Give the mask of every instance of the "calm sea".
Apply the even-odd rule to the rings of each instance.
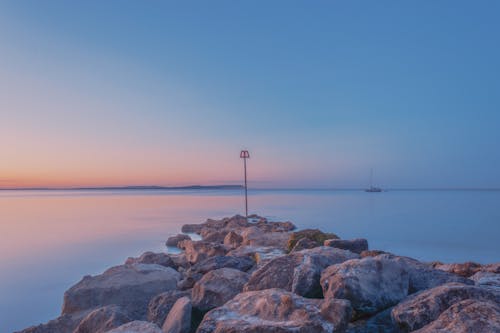
[[[97,274],[110,266],[122,263],[129,256],[136,256],[145,251],[165,251],[164,243],[168,236],[179,232],[182,224],[203,222],[207,217],[218,218],[242,212],[243,203],[240,191],[224,190],[172,191],[160,190],[144,191],[0,191],[0,332],[10,332],[57,317],[62,303],[63,292],[85,274]],[[336,233],[343,238],[365,237],[369,240],[370,248],[384,250],[429,261],[457,262],[470,260],[483,263],[500,262],[500,191],[390,191],[382,193],[367,193],[359,191],[306,190],[250,190],[249,211],[277,220],[291,220],[300,228],[318,228]]]

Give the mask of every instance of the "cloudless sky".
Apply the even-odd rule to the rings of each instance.
[[[500,2],[494,1],[259,1],[32,1],[4,1],[0,3],[0,187],[23,186],[170,185],[240,183],[242,168],[239,152],[241,148],[250,149],[249,174],[253,187],[359,187],[368,185],[370,168],[374,167],[376,184],[386,187],[500,187],[500,19]]]

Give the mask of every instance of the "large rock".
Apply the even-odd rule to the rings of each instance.
[[[196,263],[210,257],[215,256],[222,256],[226,254],[228,250],[224,245],[202,241],[186,240],[179,242],[179,247],[185,251],[186,259],[191,263]]]
[[[128,314],[119,307],[115,305],[108,305],[110,306],[105,306],[92,311],[80,322],[78,326],[72,333],[103,333],[120,326],[133,320],[128,315]]]
[[[161,329],[156,325],[155,324],[144,321],[133,321],[106,332],[109,333],[163,333]]]
[[[464,300],[471,299],[479,301],[488,301],[500,303],[500,294],[491,291],[485,288],[457,283],[448,283],[429,290],[422,291],[409,297],[392,309],[392,318],[402,332],[410,332],[423,327],[438,318],[443,312],[454,304]]]
[[[221,256],[214,256],[216,257],[211,257],[199,262],[191,267],[190,271],[203,274],[216,269],[225,268],[231,268],[246,272],[250,270],[255,264],[255,261],[248,257]]]
[[[147,316],[147,320],[156,324],[159,326],[162,326],[168,314],[178,299],[184,297],[191,297],[191,292],[189,291],[172,290],[160,294],[151,299],[148,305]]]
[[[265,231],[258,227],[254,226],[243,229],[241,233],[242,239],[242,244],[244,245],[257,246],[276,247],[284,249],[286,248],[289,236],[287,232],[273,232]]]
[[[268,262],[278,257],[280,257],[286,254],[285,250],[281,248],[274,247],[252,246],[241,246],[237,248],[228,252],[226,256],[243,257],[248,257],[255,261],[258,266],[262,266]]]
[[[364,251],[368,251],[368,241],[365,239],[359,238],[357,239],[350,240],[336,239],[329,239],[324,241],[324,245],[336,248],[338,248],[351,251],[352,252],[360,254]]]
[[[222,306],[212,310],[206,314],[196,333],[288,333],[321,333],[344,332],[346,325],[350,318],[350,310],[349,303],[344,300],[331,300],[325,301],[308,299],[280,289],[270,289],[266,290],[247,292],[239,294]]]
[[[467,262],[463,263],[445,264],[437,263],[431,266],[434,268],[459,275],[463,277],[469,277],[480,271],[482,266],[480,264],[473,262]]]
[[[200,236],[201,236],[203,241],[222,244],[223,243],[226,236],[229,232],[230,231],[224,230],[215,230],[207,228],[205,228],[200,232]]]
[[[350,323],[346,333],[400,333],[397,327],[393,322],[391,317],[391,313],[392,307],[378,313],[371,317],[367,318],[362,318],[357,320]]]
[[[176,289],[176,285],[180,278],[180,273],[171,268],[153,264],[134,264],[118,266],[109,269],[102,274],[95,276],[85,276],[82,280],[65,292],[62,314],[72,313],[101,306],[114,304],[120,306],[133,318],[141,318],[145,317],[147,306],[151,298],[160,293],[170,290]]]
[[[417,333],[439,333],[443,332],[450,333],[461,333],[468,332],[472,333],[481,332],[500,332],[500,309],[499,305],[491,302],[472,300],[464,300],[453,305],[445,311],[433,322],[414,332]]]
[[[223,268],[211,271],[204,275],[194,286],[192,293],[192,298],[193,306],[201,312],[205,312],[214,308],[222,305],[229,300],[242,291],[244,284],[248,281],[249,275],[246,273],[239,270],[228,268]]]
[[[233,231],[230,231],[225,237],[223,243],[226,246],[233,249],[238,247],[241,246],[241,245],[243,241],[243,237],[237,233]]]
[[[35,326],[30,327],[15,333],[60,333],[58,332],[64,333],[68,332],[69,333],[73,332],[78,325],[91,311],[89,310],[82,311],[69,314],[64,314],[57,318],[46,323]]]
[[[191,320],[192,306],[190,298],[186,297],[181,297],[183,298],[178,299],[172,308],[165,321],[162,327],[162,331],[165,333],[189,333],[191,328]]]
[[[306,230],[301,230],[290,234],[287,243],[286,247],[289,252],[295,247],[298,241],[305,238],[319,246],[323,245],[324,241],[330,239],[338,239],[338,235],[331,233],[325,233],[317,229],[304,229]]]
[[[177,247],[177,246],[180,241],[187,240],[191,240],[191,238],[189,235],[183,234],[177,234],[177,235],[169,237],[166,242],[166,246]]]
[[[500,292],[500,274],[484,271],[480,271],[469,278],[474,281],[476,285],[477,285],[492,289]]]
[[[396,304],[407,296],[409,283],[409,277],[407,271],[398,263],[392,260],[376,257],[369,257],[362,259],[355,259],[331,266],[324,270],[321,276],[321,284],[325,298],[339,298],[348,299],[358,315],[365,315],[374,314]]]
[[[138,264],[155,264],[167,267],[177,268],[173,260],[168,254],[162,253],[145,252],[139,258],[130,257],[126,260],[125,265]]]
[[[320,283],[321,271],[328,266],[348,260],[360,257],[358,255],[348,251],[327,247],[315,247],[317,248],[303,250],[273,259],[263,266],[254,271],[244,289],[245,291],[262,290],[272,288],[279,288],[296,293],[299,295],[309,297],[320,297],[322,294]]]

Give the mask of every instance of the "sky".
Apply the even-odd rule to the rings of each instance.
[[[374,171],[374,183],[384,187],[500,187],[500,42],[499,1],[204,1],[25,1],[0,1],[0,187],[154,185],[227,184],[242,183],[241,149],[249,149],[248,173],[251,187],[363,187],[368,185],[371,167]]]

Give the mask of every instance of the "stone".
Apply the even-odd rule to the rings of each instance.
[[[174,262],[168,254],[162,253],[144,252],[140,257],[136,258],[130,257],[126,260],[125,265],[138,264],[155,264],[167,267],[171,267],[175,269],[176,266]]]
[[[227,252],[227,248],[221,244],[212,243],[203,241],[184,240],[178,243],[180,248],[185,250],[186,259],[193,264],[213,256],[224,256]]]
[[[476,285],[488,288],[499,291],[500,293],[500,274],[484,271],[480,271],[471,276],[470,279],[475,282]]]
[[[255,261],[248,257],[221,256],[214,256],[197,263],[191,267],[189,271],[204,274],[216,269],[225,268],[231,268],[239,270],[244,272],[248,271],[255,265]]]
[[[391,316],[392,307],[378,313],[371,317],[359,319],[353,322],[349,323],[347,333],[371,333],[375,332],[384,333],[400,333],[397,327],[393,322]]]
[[[192,291],[192,298],[193,306],[201,312],[205,312],[222,305],[229,300],[242,291],[243,287],[248,280],[249,276],[247,273],[231,268],[222,268],[211,271],[206,274],[197,282],[195,284]]]
[[[242,244],[243,240],[243,237],[235,232],[234,231],[230,231],[225,237],[223,243],[226,246],[233,249],[238,247]]]
[[[186,257],[185,253],[171,253],[173,254],[169,254],[169,255],[178,271],[180,268],[185,269],[189,268],[191,264],[188,261]]]
[[[181,227],[181,231],[184,233],[192,233],[199,234],[201,231],[203,227],[203,225],[201,224],[186,224]]]
[[[130,315],[133,319],[145,317],[147,306],[151,298],[163,292],[175,289],[180,278],[180,273],[171,268],[153,264],[134,264],[118,266],[109,269],[100,275],[94,276],[86,276],[79,282],[65,292],[62,314],[68,314],[101,306],[114,304],[119,306]]]
[[[180,241],[187,240],[191,240],[191,238],[189,235],[183,234],[177,234],[177,235],[169,237],[166,242],[166,246],[177,247],[177,246]]]
[[[230,231],[222,230],[214,230],[206,228],[205,228],[201,230],[200,237],[201,235],[203,241],[222,244],[223,243],[226,236],[229,232]]]
[[[161,329],[156,325],[155,324],[144,321],[140,321],[136,320],[125,324],[109,331],[106,333],[163,333]]]
[[[435,321],[414,332],[417,333],[437,333],[441,332],[452,333],[459,333],[468,332],[472,333],[481,332],[500,332],[500,309],[499,305],[491,302],[472,300],[464,300],[453,305],[442,313]]]
[[[434,268],[445,271],[451,273],[459,275],[463,277],[469,277],[480,271],[482,266],[480,264],[473,262],[464,262],[466,263],[443,264],[438,263],[438,264],[433,265],[433,269]]]
[[[336,239],[328,239],[324,241],[324,245],[351,251],[352,252],[360,254],[364,251],[368,251],[368,241],[365,239],[359,238],[357,239],[350,240]]]
[[[369,257],[374,257],[383,254],[390,254],[390,253],[380,250],[365,250],[360,253],[360,257],[362,258]]]
[[[294,252],[301,251],[301,250],[314,248],[320,246],[317,242],[308,238],[301,238],[301,239],[297,241],[297,242],[293,248],[290,252]]]
[[[191,292],[189,291],[172,290],[160,294],[151,299],[148,305],[147,316],[147,321],[157,324],[158,326],[162,326],[168,314],[177,300],[183,297],[191,297]]]
[[[452,282],[412,295],[394,307],[391,314],[394,321],[402,332],[410,332],[421,328],[435,320],[447,309],[458,302],[469,299],[480,301],[488,301],[496,303],[500,303],[500,294],[481,287]]]
[[[274,232],[262,230],[261,228],[254,226],[246,228],[244,228],[241,233],[242,239],[242,245],[272,247],[282,248],[285,249],[289,236],[287,232]]]
[[[92,311],[81,321],[73,333],[103,333],[120,326],[133,320],[119,307],[114,305],[108,305],[110,306],[105,306]]]
[[[407,296],[409,284],[409,277],[407,271],[397,262],[383,258],[375,257],[369,257],[361,259],[354,259],[338,264],[329,267],[324,270],[321,276],[321,284],[325,298],[339,298],[348,299],[356,312],[356,316],[370,315],[381,311],[396,304]]]
[[[91,311],[89,310],[82,311],[69,314],[63,314],[59,317],[46,323],[35,326],[30,327],[15,333],[51,333],[68,332],[72,332],[76,329],[78,325]]]
[[[248,257],[255,261],[259,267],[274,259],[281,256],[286,254],[284,249],[275,247],[253,246],[248,246],[244,245],[246,246],[241,246],[235,249],[228,252],[226,256],[243,257]]]
[[[344,328],[349,320],[349,303],[344,300],[330,300],[328,305],[322,307],[323,301],[304,298],[293,293],[278,289],[268,289],[259,291],[252,291],[239,294],[223,305],[208,312],[198,328],[197,333],[289,333],[331,333],[344,332]]]
[[[191,327],[191,320],[192,306],[190,298],[186,297],[182,297],[177,300],[168,315],[162,327],[163,333],[190,333]]]
[[[295,252],[293,252],[288,255],[275,258],[253,272],[248,282],[244,287],[244,291],[261,290],[272,288],[279,288],[296,293],[299,295],[307,297],[322,297],[322,290],[320,284],[321,271],[328,266],[358,257],[360,256],[349,251],[327,247],[319,247]]]
[[[323,245],[324,241],[328,239],[338,239],[339,237],[332,233],[325,233],[317,229],[306,229],[300,231],[294,232],[290,234],[286,247],[289,252],[293,249],[298,241],[303,238],[306,238],[315,242],[319,246]]]

